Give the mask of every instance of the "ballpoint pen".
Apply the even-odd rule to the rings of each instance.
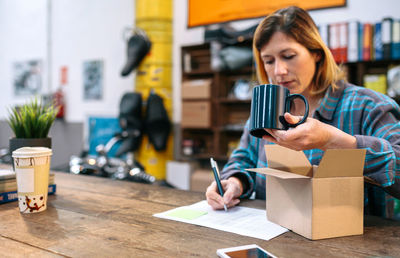
[[[220,180],[219,175],[219,170],[216,161],[213,160],[213,158],[210,158],[210,161],[214,176],[217,186],[219,192],[222,197],[223,197],[224,193]],[[224,210],[227,211],[227,207],[225,203],[224,206]]]

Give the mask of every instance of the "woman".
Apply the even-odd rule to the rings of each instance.
[[[265,199],[265,176],[245,171],[248,168],[268,166],[264,149],[264,144],[278,144],[296,150],[303,150],[311,164],[319,164],[325,149],[352,148],[366,149],[364,174],[371,183],[379,186],[395,197],[400,198],[400,108],[391,98],[373,91],[346,83],[344,74],[336,64],[331,53],[320,37],[317,27],[307,12],[297,7],[290,7],[276,11],[264,19],[256,29],[253,42],[253,52],[256,62],[259,84],[273,83],[288,88],[291,94],[296,93],[302,94],[307,98],[310,108],[309,116],[305,123],[287,131],[266,129],[270,136],[264,136],[262,140],[249,135],[249,120],[246,124],[239,146],[233,153],[221,173],[222,183],[225,193],[223,198],[218,194],[215,182],[208,187],[206,194],[208,203],[215,209],[222,209],[224,203],[229,207],[237,205],[241,198],[248,198],[255,192],[255,198]],[[382,210],[378,211],[376,207],[384,205],[384,200],[377,201],[377,196],[383,196],[383,192],[377,187],[367,186],[366,202],[371,206],[367,210],[379,215],[383,215]],[[291,108],[291,112],[284,115],[286,121],[293,124],[298,122],[300,117],[304,114],[304,106],[296,102]]]

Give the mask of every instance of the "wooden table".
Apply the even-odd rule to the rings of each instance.
[[[389,221],[374,217],[366,217],[364,235],[312,241],[294,233],[288,232],[268,241],[238,235],[213,229],[153,217],[152,215],[180,206],[189,205],[204,199],[204,194],[184,191],[153,185],[148,185],[89,176],[82,176],[56,172],[57,194],[49,197],[48,210],[37,214],[20,214],[16,202],[0,205],[0,257],[7,257],[185,257],[216,257],[216,249],[255,243],[279,257],[308,257],[312,256],[327,257],[400,256],[400,222]],[[265,201],[247,201],[242,204],[250,207],[265,208]]]

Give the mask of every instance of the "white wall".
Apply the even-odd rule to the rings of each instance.
[[[12,62],[33,59],[42,59],[44,63],[44,91],[55,90],[59,83],[59,71],[61,66],[67,66],[69,70],[68,78],[69,82],[66,89],[67,105],[67,121],[82,122],[90,115],[106,115],[117,116],[119,101],[123,93],[134,88],[134,73],[123,79],[119,74],[126,60],[126,45],[122,38],[122,33],[125,27],[134,25],[135,0],[33,0],[0,0],[0,90],[0,119],[4,119],[7,115],[7,107],[13,104],[25,102],[26,98],[15,98],[12,87]],[[309,12],[318,24],[355,19],[365,22],[375,22],[387,16],[399,18],[400,0],[347,0],[347,6],[338,8],[313,11]],[[174,8],[173,78],[174,96],[174,109],[173,122],[179,122],[181,117],[180,94],[181,72],[180,47],[186,45],[203,43],[204,28],[186,28],[187,18],[187,0],[173,0]],[[98,59],[104,60],[104,98],[100,101],[83,101],[82,65],[83,61]],[[51,1],[52,12],[51,21],[51,73],[48,77],[47,27],[48,23],[47,14],[48,1]],[[233,27],[245,28],[257,23],[260,19],[232,22]],[[47,78],[51,78],[51,88],[47,82]]]
[[[52,85],[56,87],[59,83],[59,70],[61,66],[69,66],[69,82],[67,88],[67,117],[69,121],[81,121],[89,115],[97,115],[118,116],[119,101],[123,93],[134,89],[134,72],[127,77],[121,77],[120,73],[126,61],[126,43],[123,39],[123,32],[126,27],[132,27],[134,22],[134,0],[120,0],[116,1],[102,0],[58,0],[53,2],[53,28],[52,32],[53,40],[53,75]],[[103,99],[99,101],[83,101],[83,83],[82,78],[83,60],[100,60],[104,61],[104,80]]]
[[[0,33],[2,40],[0,40],[0,83],[3,94],[0,94],[0,119],[4,119],[7,114],[6,107],[19,103],[24,103],[28,97],[16,98],[13,93],[12,76],[12,62],[17,61],[23,61],[33,59],[40,59],[44,61],[43,70],[43,93],[55,91],[59,85],[60,77],[60,69],[63,65],[68,67],[68,84],[65,90],[67,103],[66,120],[72,122],[81,122],[86,120],[89,115],[117,116],[120,99],[123,93],[134,89],[134,72],[124,78],[119,75],[126,60],[126,42],[122,39],[123,32],[126,27],[132,27],[134,23],[134,0],[111,1],[107,0],[59,0],[55,1],[47,0],[0,0]],[[83,97],[83,62],[89,60],[104,60],[103,100],[85,101]],[[48,84],[48,64],[49,60],[51,64],[51,84]],[[49,19],[51,22],[51,29],[50,38],[48,37],[47,28]],[[51,43],[50,60],[47,52],[49,39]],[[51,3],[52,15],[48,17],[48,3]]]
[[[24,103],[24,98],[15,98],[12,87],[13,77],[13,63],[27,60],[38,59],[45,60],[47,52],[46,41],[46,0],[38,0],[34,1],[24,0],[0,0],[0,65],[0,117],[3,118],[7,112],[6,108],[15,103]],[[45,72],[44,76],[48,75]]]

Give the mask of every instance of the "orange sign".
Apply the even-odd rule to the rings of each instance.
[[[346,6],[346,0],[282,0],[278,1],[262,0],[188,0],[188,27],[192,27],[225,22],[235,20],[263,17],[281,8],[293,5],[300,7],[307,10]]]
[[[68,82],[68,67],[66,66],[62,66],[60,69],[60,85],[66,85]]]

